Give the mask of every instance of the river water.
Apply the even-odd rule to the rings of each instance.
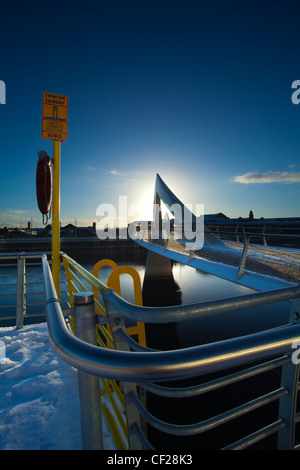
[[[176,327],[177,334],[180,347],[196,345],[271,328],[286,323],[289,316],[290,305],[287,301],[267,306],[235,312],[203,319],[185,321]],[[188,266],[175,263],[173,267],[173,278],[169,278],[164,282],[152,282],[144,294],[145,305],[161,306],[196,303],[249,294],[254,291],[248,288],[196,270]],[[26,283],[27,303],[32,305],[27,309],[34,313],[41,312],[44,307],[38,303],[43,303],[43,294],[37,294],[43,290],[41,267],[36,265],[26,265]],[[0,311],[0,318],[6,315],[15,315],[16,269],[12,266],[8,266],[1,269],[0,294],[6,297],[0,297],[0,305],[12,305]],[[122,275],[121,280],[122,296],[130,302],[134,302],[133,288],[132,281],[129,275]],[[143,286],[145,267],[143,263],[133,262],[127,263],[118,261],[119,266],[127,264],[134,267],[138,272]],[[99,279],[105,283],[112,269],[108,267],[103,267],[99,272]],[[95,263],[87,262],[82,265],[91,272]],[[61,278],[62,290],[66,290],[64,274],[62,270]],[[67,296],[62,294],[63,309],[67,307],[66,302]],[[2,322],[0,326],[7,326],[8,324]],[[42,320],[39,318],[34,322]]]
[[[239,311],[211,317],[180,322],[173,327],[171,333],[163,338],[161,344],[157,344],[156,338],[151,338],[151,347],[157,347],[168,350],[168,337],[176,331],[176,340],[173,344],[178,347],[184,347],[197,345],[251,333],[279,326],[288,322],[290,305],[287,301],[266,306],[246,309]],[[173,277],[165,280],[147,282],[147,291],[144,291],[144,305],[151,306],[163,306],[180,305],[217,300],[254,293],[251,289],[194,269],[176,262],[173,266]],[[132,281],[129,275],[122,275],[121,281],[122,296],[130,302],[134,302]],[[145,265],[136,263],[127,263],[138,271],[143,286]],[[99,271],[99,279],[105,283],[112,269],[104,267]],[[85,268],[92,272],[93,264],[85,264]],[[117,265],[126,265],[122,262]],[[165,327],[167,331],[170,324]],[[159,325],[158,330],[163,328]]]

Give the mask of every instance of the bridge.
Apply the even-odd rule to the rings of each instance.
[[[231,247],[223,241],[204,224],[200,224],[197,233],[197,217],[179,199],[157,173],[154,194],[154,214],[159,230],[154,230],[155,238],[150,234],[153,233],[145,222],[141,221],[134,222],[138,229],[134,237],[135,242],[148,250],[148,255],[146,275],[159,277],[163,275],[169,276],[172,268],[172,261],[187,265],[204,272],[250,288],[259,291],[265,291],[296,285],[298,278],[286,280],[282,275],[286,266],[279,265],[276,277],[276,266],[275,275],[266,270],[262,259],[251,260],[251,270],[246,270],[246,263],[249,259],[249,248],[250,236],[243,232],[243,249]],[[181,229],[185,222],[185,215],[191,222],[194,232],[191,240],[182,237]],[[161,216],[163,209],[162,202],[170,208],[178,209],[172,212],[173,220],[172,228],[168,229],[168,225],[170,221],[168,217],[163,221]],[[300,258],[298,254],[295,262],[299,269]],[[180,228],[176,234],[176,226]],[[290,259],[288,265],[294,262]],[[274,266],[271,272],[274,273]],[[179,220],[175,219],[179,215]]]

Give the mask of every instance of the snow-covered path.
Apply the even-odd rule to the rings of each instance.
[[[6,328],[0,328],[0,339],[3,353],[5,349],[5,364],[0,364],[0,450],[81,450],[81,440],[80,413],[77,377],[77,371],[57,356],[50,344],[46,322],[41,324],[26,326],[20,331],[12,327]],[[115,447],[105,421],[103,423],[104,449],[112,451]]]
[[[300,282],[300,250],[296,249],[257,245],[249,245],[246,265],[246,269],[267,275],[277,277],[291,282],[298,283]],[[227,246],[231,247],[241,252],[243,248],[243,244],[234,242],[226,242]]]

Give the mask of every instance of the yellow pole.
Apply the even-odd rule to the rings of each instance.
[[[61,141],[53,141],[53,190],[52,213],[52,272],[54,283],[59,301],[60,299],[60,165]]]

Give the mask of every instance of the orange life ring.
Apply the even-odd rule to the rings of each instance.
[[[37,166],[36,179],[36,192],[38,205],[39,209],[43,215],[47,215],[49,213],[51,206],[51,190],[52,186],[51,165],[51,160],[47,152],[42,150],[39,154],[39,158]]]

